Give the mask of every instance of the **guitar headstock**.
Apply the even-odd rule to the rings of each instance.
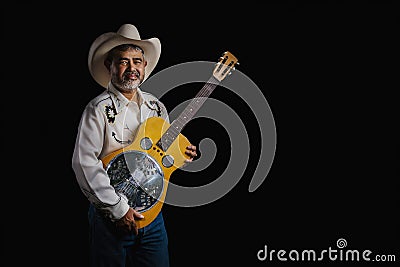
[[[221,82],[227,75],[231,74],[231,71],[235,69],[235,66],[239,64],[237,59],[233,54],[228,51],[227,51],[223,53],[223,54],[219,59],[213,72],[213,76],[219,81]]]

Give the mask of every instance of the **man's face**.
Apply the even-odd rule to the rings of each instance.
[[[127,92],[131,91],[137,88],[144,79],[145,72],[145,68],[147,63],[144,59],[142,52],[133,48],[130,48],[126,51],[120,51],[116,53],[114,57],[110,67],[111,81],[116,87],[122,91]]]

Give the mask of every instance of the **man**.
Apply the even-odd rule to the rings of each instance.
[[[142,40],[136,27],[130,24],[123,24],[116,33],[112,32],[102,34],[93,42],[89,50],[88,63],[90,72],[95,81],[106,89],[87,104],[83,112],[77,135],[73,156],[72,165],[79,185],[83,193],[89,199],[90,258],[91,266],[169,266],[168,247],[168,240],[161,211],[151,223],[141,228],[137,226],[137,221],[143,219],[143,215],[132,207],[125,196],[117,191],[110,181],[110,177],[103,165],[102,158],[111,153],[131,144],[139,127],[147,118],[158,116],[169,122],[168,114],[165,107],[155,96],[140,90],[139,85],[146,80],[155,67],[160,57],[161,45],[158,38],[153,38]],[[196,146],[189,145],[186,151],[189,163],[196,155]]]

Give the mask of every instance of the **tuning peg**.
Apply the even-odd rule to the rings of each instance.
[[[236,65],[240,65],[240,63],[238,62],[236,62]]]

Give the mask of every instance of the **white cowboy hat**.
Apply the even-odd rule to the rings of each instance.
[[[90,48],[88,58],[88,66],[91,74],[95,81],[105,88],[107,88],[110,78],[109,72],[105,66],[104,61],[108,52],[115,47],[122,44],[134,44],[140,46],[143,50],[147,64],[145,71],[144,81],[147,79],[155,67],[159,59],[161,51],[161,45],[158,38],[151,38],[142,40],[136,27],[130,24],[123,24],[116,33],[112,32],[105,33],[96,38]]]

